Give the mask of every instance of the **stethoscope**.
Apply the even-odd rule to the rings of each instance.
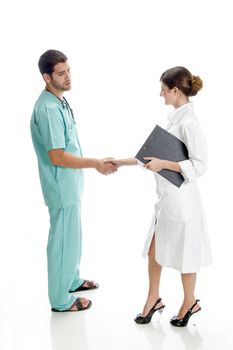
[[[52,94],[55,97],[59,100],[62,104],[63,109],[67,109],[72,118],[74,123],[75,123],[75,120],[73,111],[65,97],[62,98],[62,99],[57,96],[54,94],[46,87],[45,90]]]
[[[76,124],[73,111],[70,106],[68,102],[64,96],[62,99],[53,94],[46,86],[45,90],[47,91],[57,98],[62,104],[63,109],[67,109],[69,114],[72,118],[73,123],[75,123]],[[69,131],[72,131],[72,125],[71,125],[68,127]],[[77,142],[78,144],[80,149],[81,149],[80,146],[79,141],[77,138]]]

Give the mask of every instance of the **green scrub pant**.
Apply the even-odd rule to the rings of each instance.
[[[85,281],[79,277],[79,269],[81,254],[82,235],[81,231],[80,208],[80,203],[77,205],[59,209],[49,208],[50,220],[50,228],[47,249],[48,273],[48,286],[49,298],[51,306],[61,311],[69,308],[74,303],[76,299],[69,291],[78,288]]]

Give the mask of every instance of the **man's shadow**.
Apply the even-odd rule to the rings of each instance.
[[[81,312],[82,313],[76,312],[72,313],[68,312],[69,313],[52,313],[50,321],[50,332],[51,338],[52,350],[65,350],[63,349],[76,350],[78,349],[87,350],[88,346],[86,334],[86,319],[85,315]]]

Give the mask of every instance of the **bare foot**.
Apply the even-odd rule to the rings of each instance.
[[[90,300],[89,300],[85,298],[77,298],[73,305],[70,308],[71,311],[77,311],[86,309],[89,305],[90,304]]]

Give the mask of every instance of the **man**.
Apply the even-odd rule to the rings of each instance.
[[[110,174],[117,170],[111,162],[111,158],[101,159],[87,158],[83,157],[76,129],[72,111],[67,101],[63,96],[63,92],[71,90],[71,77],[70,68],[67,57],[61,52],[56,50],[48,50],[40,57],[38,65],[46,86],[35,104],[31,119],[31,131],[33,143],[38,160],[38,165],[41,185],[45,203],[48,207],[50,216],[50,228],[47,249],[49,299],[53,310],[58,312],[83,310],[91,307],[91,301],[85,298],[77,298],[71,293],[77,291],[98,288],[98,284],[92,281],[80,279],[79,268],[81,253],[81,233],[80,202],[83,185],[83,168],[94,168],[102,174]]]

